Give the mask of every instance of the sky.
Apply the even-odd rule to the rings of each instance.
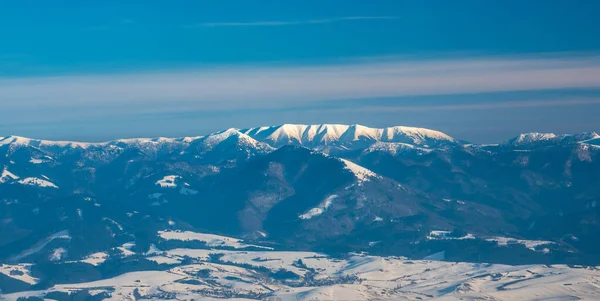
[[[600,17],[600,2],[596,1],[398,1],[311,0],[293,1],[200,1],[0,1],[0,136],[14,135],[55,140],[102,141],[126,137],[197,136],[225,129],[289,123],[319,124],[324,123],[361,124],[374,127],[401,125],[437,129],[459,139],[482,143],[500,142],[524,132],[546,132],[569,133],[600,130]]]

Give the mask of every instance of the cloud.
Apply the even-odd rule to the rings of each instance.
[[[212,110],[278,108],[291,108],[337,100],[434,95],[443,95],[534,90],[600,88],[600,58],[588,55],[584,56],[526,57],[478,57],[441,60],[419,60],[407,61],[395,60],[359,62],[307,66],[251,67],[206,68],[192,71],[188,70],[102,75],[80,75],[28,78],[0,78],[0,108],[5,109],[39,109],[48,107],[113,108],[128,106],[139,109],[141,105],[159,110],[168,107]]]
[[[139,136],[179,136],[203,134],[227,127],[247,127],[259,125],[285,123],[362,123],[373,126],[408,125],[433,128],[444,131],[456,131],[458,138],[491,142],[492,138],[523,131],[588,131],[598,127],[597,115],[600,111],[600,57],[588,54],[556,54],[500,57],[468,57],[440,59],[406,59],[392,58],[351,61],[312,65],[270,65],[211,67],[186,70],[168,70],[149,72],[10,78],[0,77],[0,136],[12,134],[53,139],[99,140]],[[496,136],[490,136],[489,127],[497,128]]]
[[[210,22],[191,25],[185,27],[241,27],[264,26],[281,26],[298,25],[319,24],[339,22],[350,21],[378,20],[389,20],[398,19],[398,17],[392,16],[353,16],[349,17],[330,18],[322,19],[313,19],[297,21],[268,21],[246,22]]]
[[[490,102],[482,101],[478,103],[435,104],[429,105],[406,105],[392,106],[388,105],[382,106],[370,106],[367,104],[350,108],[321,108],[318,110],[332,110],[340,112],[346,112],[357,111],[364,112],[368,111],[379,112],[407,112],[430,111],[460,111],[483,110],[514,109],[533,108],[587,106],[595,106],[600,105],[600,98],[575,98],[567,97],[567,98],[556,100],[539,100],[525,99],[517,101],[501,101]]]

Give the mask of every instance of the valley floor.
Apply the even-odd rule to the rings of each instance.
[[[221,299],[252,300],[466,300],[600,300],[600,269],[593,267],[582,267],[559,265],[535,265],[517,266],[429,261],[424,260],[416,261],[395,257],[379,257],[362,254],[352,254],[346,259],[334,259],[323,254],[308,252],[259,251],[179,248],[163,252],[155,248],[145,255],[145,259],[160,263],[163,270],[130,272],[109,279],[77,284],[61,284],[42,291],[28,291],[0,296],[0,300],[17,300],[22,297],[36,297],[50,299],[83,291],[90,295],[102,296],[108,300],[208,300]],[[96,253],[94,259],[85,262],[96,265],[102,264],[103,257]],[[26,273],[20,277],[29,279]]]

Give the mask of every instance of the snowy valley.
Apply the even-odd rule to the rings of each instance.
[[[214,235],[179,231],[164,231],[159,234],[165,241],[196,241],[205,243],[205,248],[178,248],[162,250],[153,245],[148,251],[142,254],[131,252],[93,254],[84,260],[63,262],[67,265],[86,264],[97,266],[107,265],[116,260],[125,263],[136,261],[146,262],[149,268],[144,271],[127,272],[110,278],[80,283],[58,284],[48,288],[2,295],[2,300],[63,300],[70,298],[105,300],[216,300],[225,298],[235,300],[487,300],[595,300],[600,297],[600,269],[594,267],[555,265],[528,265],[514,266],[479,263],[460,263],[424,260],[411,260],[401,257],[379,257],[366,254],[350,253],[342,258],[333,258],[325,254],[312,252],[277,251],[267,247],[243,245],[239,239]],[[26,282],[35,286],[40,280],[31,276],[31,266],[26,264],[14,265],[2,265],[1,273],[16,280]]]

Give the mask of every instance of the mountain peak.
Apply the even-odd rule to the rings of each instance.
[[[441,132],[429,129],[399,126],[384,128],[371,128],[363,125],[323,124],[312,125],[294,124],[284,124],[276,126],[251,128],[240,131],[257,140],[265,142],[276,147],[289,144],[300,145],[312,147],[320,147],[334,145],[346,145],[359,144],[379,142],[399,142],[423,146],[433,146],[433,147],[457,143],[455,139]]]
[[[204,144],[209,147],[212,147],[224,141],[233,136],[239,136],[243,134],[241,133],[240,133],[238,129],[232,128],[227,129],[213,134],[208,135],[204,137]]]
[[[29,144],[31,141],[31,139],[23,137],[11,135],[10,135],[0,139],[0,145],[15,144]]]
[[[49,147],[55,146],[60,147],[83,148],[87,148],[92,145],[100,145],[103,143],[91,143],[68,141],[55,141],[34,139],[18,136],[11,135],[0,139],[0,146],[5,145],[33,146],[36,147],[44,146]]]
[[[555,139],[559,136],[553,133],[546,133],[532,132],[530,133],[525,133],[521,134],[514,138],[514,143],[527,143],[540,141],[551,140]]]
[[[333,147],[354,149],[367,147],[379,143],[401,144],[404,148],[408,146],[413,146],[423,149],[442,148],[463,143],[442,132],[430,129],[404,126],[396,126],[381,128],[373,128],[358,124],[347,125],[341,124],[282,124],[273,126],[266,126],[243,129],[231,128],[203,136],[172,138],[161,137],[151,138],[131,138],[102,142],[55,141],[34,139],[13,135],[0,138],[0,145],[32,146],[37,148],[66,147],[74,149],[86,149],[90,147],[137,145],[147,147],[154,145],[173,144],[187,144],[201,141],[209,146],[218,144],[234,136],[248,144],[262,143],[275,148],[287,145],[294,145],[323,150],[329,149]],[[565,143],[569,144],[578,143],[597,143],[600,135],[594,132],[588,132],[573,134],[563,134],[531,132],[521,134],[507,141],[502,145],[516,147],[531,147],[540,145]]]
[[[594,132],[586,132],[574,134],[561,134],[549,133],[531,132],[521,134],[507,141],[505,144],[506,145],[517,147],[531,146],[543,144],[543,145],[550,144],[559,144],[563,143],[570,144],[582,142],[589,141],[600,138],[600,135]]]

